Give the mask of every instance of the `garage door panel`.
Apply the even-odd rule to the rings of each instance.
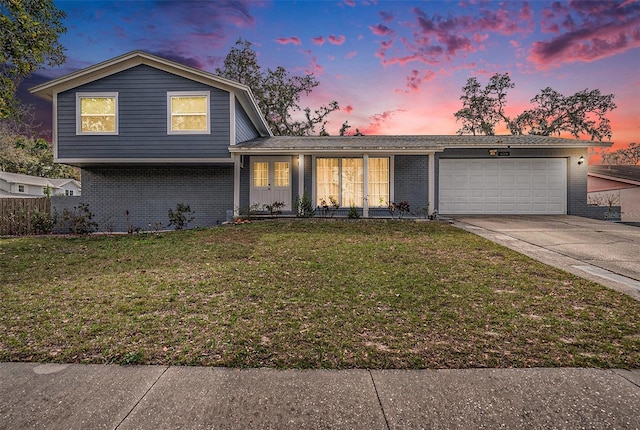
[[[476,159],[440,160],[439,169],[439,211],[444,214],[566,214],[566,159],[553,159]]]

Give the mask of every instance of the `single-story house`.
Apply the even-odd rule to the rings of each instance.
[[[621,216],[621,222],[640,222],[640,166],[636,165],[601,165],[597,166],[589,166],[588,171],[588,203],[601,206],[620,206]]]
[[[129,222],[135,227],[168,223],[168,209],[175,209],[178,203],[188,204],[196,217],[191,225],[208,226],[224,222],[233,215],[281,201],[283,213],[296,213],[296,202],[307,196],[315,206],[332,199],[340,206],[337,215],[345,215],[352,206],[362,217],[388,217],[391,202],[407,202],[414,213],[453,215],[464,214],[568,214],[588,216],[586,155],[590,146],[611,146],[591,141],[538,136],[382,136],[273,137],[251,91],[246,85],[143,52],[135,51],[31,88],[31,92],[53,103],[53,144],[55,161],[81,167],[84,203],[88,205],[99,225],[109,225],[115,230],[126,230]]]
[[[81,183],[73,179],[55,179],[8,172],[0,171],[0,197],[42,197],[48,195],[56,195],[77,196],[81,196]]]

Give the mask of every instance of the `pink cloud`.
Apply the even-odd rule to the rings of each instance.
[[[325,42],[325,40],[323,36],[312,37],[312,41],[315,45],[322,46]]]
[[[360,129],[361,132],[366,135],[372,135],[383,134],[386,129],[388,129],[387,124],[393,117],[397,113],[405,111],[400,109],[398,110],[386,111],[382,113],[374,115],[369,118],[370,122],[368,125]]]
[[[406,53],[400,54],[396,52],[392,58],[388,58],[385,47],[381,46],[377,54],[384,64],[405,64],[411,61],[418,61],[428,64],[438,64],[445,60],[450,61],[457,57],[464,57],[485,48],[484,43],[494,34],[511,35],[516,33],[527,34],[533,30],[533,13],[528,3],[517,5],[510,3],[499,3],[496,9],[488,9],[496,3],[482,3],[479,7],[479,11],[473,14],[444,16],[437,13],[429,15],[418,7],[412,9],[416,24],[412,39],[402,39]],[[381,24],[369,27],[373,33],[379,35],[390,35],[393,30]]]
[[[354,0],[345,0],[345,3],[347,6],[354,7],[356,6],[356,4]]]
[[[425,71],[422,75],[418,70],[413,69],[409,75],[406,79],[406,87],[410,90],[408,91],[418,92],[422,83],[430,81],[436,77],[436,73],[430,70]]]
[[[576,62],[589,62],[612,56],[640,46],[640,3],[619,3],[617,7],[612,7],[612,3],[590,2],[570,2],[568,8],[559,6],[552,6],[546,9],[542,16],[546,19],[543,26],[549,31],[557,29],[558,35],[549,40],[534,42],[527,58],[539,68],[545,69],[553,65]],[[564,33],[560,33],[560,28],[568,30]]]
[[[509,42],[514,48],[518,48],[520,47],[520,43],[518,41],[514,40],[510,40]]]
[[[328,36],[328,40],[331,44],[338,45],[342,45],[346,40],[345,36],[343,35],[337,36],[333,35],[329,35],[331,36]]]
[[[350,114],[352,113],[354,109],[351,105],[348,105],[341,109],[348,114]]]
[[[351,59],[357,56],[358,54],[358,52],[356,51],[350,51],[345,55],[345,59]]]
[[[373,25],[369,26],[369,28],[372,32],[375,35],[380,36],[391,37],[395,35],[394,31],[388,27],[382,24],[376,24],[378,25]]]
[[[379,14],[383,21],[387,23],[393,22],[394,16],[391,12],[384,11],[380,11]]]
[[[291,36],[293,37],[284,38],[280,38],[276,39],[277,42],[282,45],[292,44],[295,45],[301,45],[302,43],[300,39],[296,36]]]
[[[317,76],[320,75],[324,74],[324,67],[317,63],[317,56],[316,58],[315,56],[311,58],[311,62],[310,63],[307,67],[305,71],[306,74],[313,74]]]

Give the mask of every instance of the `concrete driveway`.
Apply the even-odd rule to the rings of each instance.
[[[623,224],[571,216],[461,216],[454,219],[454,225],[494,241],[545,263],[626,293],[640,301],[640,228]]]

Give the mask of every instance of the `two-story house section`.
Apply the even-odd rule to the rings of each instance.
[[[124,231],[129,227],[168,226],[168,211],[182,202],[196,212],[192,226],[213,226],[229,219],[231,214],[280,202],[284,213],[295,214],[295,203],[305,195],[319,211],[324,205],[338,204],[337,216],[345,216],[355,209],[361,217],[389,217],[391,204],[407,202],[413,215],[522,214],[562,214],[596,216],[587,203],[587,157],[590,146],[612,146],[608,143],[555,137],[523,135],[513,136],[406,135],[386,136],[273,136],[247,86],[143,52],[133,52],[34,87],[31,92],[53,102],[55,160],[82,168],[82,201],[88,204],[100,228]]]
[[[146,53],[136,51],[56,79],[31,89],[33,93],[53,102],[53,145],[55,162],[82,167],[83,199],[94,213],[99,224],[107,224],[118,230],[126,229],[127,216],[132,225],[144,228],[149,224],[168,223],[167,212],[179,203],[189,204],[195,215],[194,225],[213,225],[226,220],[228,210],[234,210],[234,160],[227,148],[240,142],[272,135],[249,88],[241,84]]]

